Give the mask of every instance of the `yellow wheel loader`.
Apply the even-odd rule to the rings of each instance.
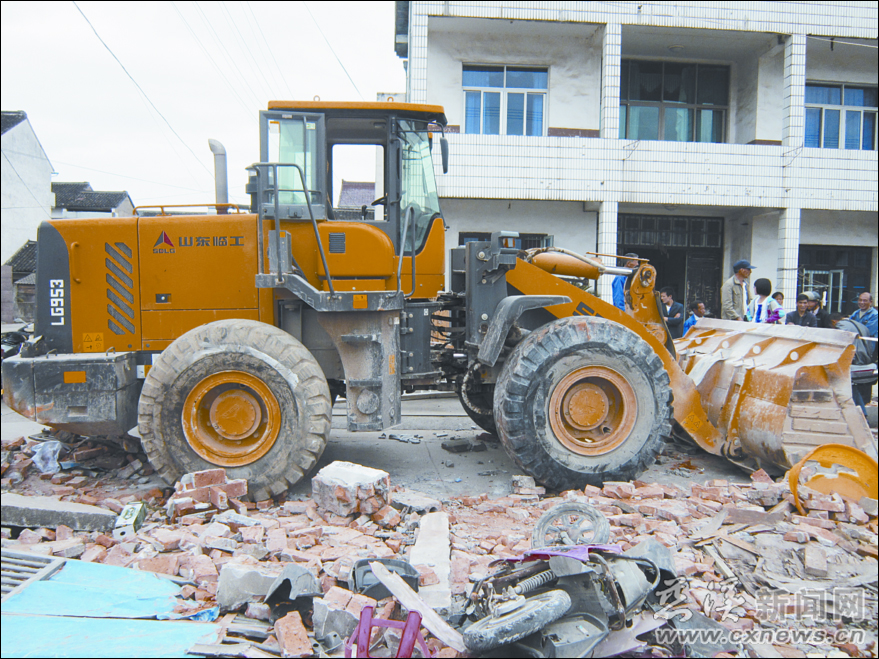
[[[495,433],[521,468],[552,489],[635,478],[654,459],[665,437],[677,433],[747,468],[787,469],[816,445],[829,441],[853,446],[875,457],[877,449],[862,414],[852,404],[849,374],[854,334],[703,320],[677,344],[670,339],[654,292],[655,270],[645,262],[633,272],[557,248],[518,252],[508,231],[450,250],[450,289],[446,289],[444,226],[433,172],[436,135],[444,172],[449,162],[442,107],[400,103],[272,102],[260,116],[260,160],[249,168],[250,210],[220,204],[210,215],[162,208],[128,218],[62,219],[43,222],[38,233],[37,310],[34,338],[2,365],[4,397],[10,408],[42,424],[84,435],[123,434],[137,427],[150,462],[169,484],[187,472],[221,465],[234,478],[246,478],[255,500],[281,493],[308,473],[325,449],[335,396],[345,395],[350,431],[380,431],[400,423],[401,394],[421,389],[456,390],[467,413],[482,427]],[[381,149],[383,169],[376,201],[357,210],[333,207],[334,157],[342,145],[371,145]],[[606,274],[631,274],[631,312],[622,312],[588,292],[588,282]]]

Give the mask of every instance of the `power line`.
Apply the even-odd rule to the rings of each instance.
[[[360,91],[353,79],[336,53],[308,6],[308,2],[302,2],[308,12],[318,30],[325,41],[341,67],[354,87],[361,99],[362,100],[366,100]]]
[[[3,156],[25,188],[27,189],[31,196],[38,205],[42,202],[38,199],[32,191],[27,183],[21,176],[13,164],[4,151]],[[40,207],[50,220],[51,219],[51,215],[45,211],[45,207],[41,204]]]
[[[248,1],[246,5],[262,37],[262,39],[266,46],[274,62],[283,83],[287,90],[288,98],[293,98],[293,94],[278,62],[275,56],[270,43],[266,37],[256,16],[252,9],[250,2]]]
[[[207,50],[198,36],[178,8],[176,2],[172,1],[171,5],[193,37],[200,48],[208,60],[222,78],[226,83],[250,119],[254,119],[253,111],[247,105],[238,92],[236,88],[226,76],[218,65],[213,57]]]
[[[252,61],[254,66],[262,81],[257,80],[261,87],[264,98],[271,95],[271,85],[265,77],[257,59],[253,54],[247,41],[241,33],[228,8],[224,0],[220,3],[222,8],[225,13],[227,21],[237,34],[242,43],[244,49]],[[262,85],[263,81],[265,84],[264,88]]]
[[[251,95],[257,107],[261,107],[260,97],[249,83],[249,79],[242,73],[235,60],[231,55],[216,31],[206,14],[201,7],[197,0],[194,4],[197,11],[209,29],[220,48],[221,53],[226,60],[236,72]]]
[[[177,138],[189,151],[209,176],[213,177],[210,171],[174,129],[170,123],[154,104],[149,97],[101,37],[95,28],[81,9],[74,0],[74,5],[92,30],[97,38],[116,61],[153,109],[162,119],[171,131]]]

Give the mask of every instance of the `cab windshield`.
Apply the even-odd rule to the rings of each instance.
[[[405,225],[411,209],[411,222],[408,228],[405,248],[406,252],[417,251],[423,247],[432,219],[441,216],[433,164],[431,158],[431,145],[424,123],[401,119],[399,123],[402,155],[401,178],[402,193],[400,207],[401,228]]]

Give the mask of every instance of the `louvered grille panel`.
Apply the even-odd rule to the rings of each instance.
[[[108,306],[108,328],[116,335],[135,332],[133,303],[134,299],[133,289],[134,283],[132,278],[133,268],[130,259],[133,253],[130,247],[121,242],[117,242],[112,245],[105,243],[105,251],[108,257],[104,260],[107,268],[106,278],[107,284],[111,287],[107,289]]]

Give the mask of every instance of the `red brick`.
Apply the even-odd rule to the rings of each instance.
[[[323,602],[326,605],[328,609],[339,610],[344,610],[347,606],[352,596],[352,592],[338,587],[333,587],[324,595]]]
[[[18,538],[18,542],[22,544],[35,544],[40,543],[43,539],[42,535],[36,532],[29,529],[23,529],[19,534]]]
[[[359,619],[362,609],[366,606],[370,606],[375,607],[376,603],[375,599],[359,594],[353,594],[350,599],[345,609],[354,616]]]
[[[372,515],[372,520],[380,526],[384,528],[392,528],[397,526],[401,521],[401,517],[397,511],[389,505],[384,507]]]
[[[801,544],[805,544],[809,541],[810,537],[808,533],[796,531],[785,532],[783,538],[785,541],[794,542]]]
[[[95,539],[96,543],[109,549],[115,545],[116,541],[111,537],[104,534],[99,534]]]
[[[227,493],[223,491],[220,487],[211,487],[209,492],[210,502],[219,510],[225,510],[229,508],[229,505]]]
[[[606,496],[616,498],[616,499],[631,498],[635,492],[635,488],[631,483],[625,482],[609,482],[604,482],[604,486],[601,492]]]
[[[766,483],[774,483],[774,480],[762,469],[760,469],[752,473],[750,477],[753,482]]]
[[[811,510],[820,510],[832,512],[844,512],[845,508],[844,503],[840,500],[834,500],[831,496],[819,494],[813,494],[804,501],[805,507]]]
[[[155,557],[137,560],[131,565],[136,569],[176,576],[178,571],[178,556],[173,554],[162,554]]]
[[[107,549],[101,545],[93,544],[89,544],[84,553],[80,556],[80,560],[84,562],[92,562],[101,563],[107,555]]]
[[[241,527],[239,531],[242,537],[244,543],[261,543],[266,532],[263,526],[254,526],[252,527]]]
[[[825,529],[832,530],[836,528],[836,524],[834,521],[807,516],[806,517],[794,514],[791,517],[793,523],[798,524],[806,524]]]
[[[643,499],[664,498],[665,492],[661,485],[653,485],[636,488],[633,493],[633,498]]]
[[[426,565],[414,565],[419,574],[419,586],[428,586],[440,583],[439,578],[433,569]]]
[[[229,498],[239,498],[247,494],[247,481],[243,479],[230,480],[224,485],[221,488]]]
[[[113,512],[120,513],[124,506],[119,500],[112,498],[103,498],[100,505],[113,511]]]
[[[192,473],[192,488],[200,488],[212,485],[222,484],[226,482],[226,474],[225,469],[220,468],[214,469],[197,472]]]
[[[150,536],[157,542],[161,544],[164,551],[168,551],[177,549],[183,536],[182,532],[164,528],[159,528],[150,532]]]

